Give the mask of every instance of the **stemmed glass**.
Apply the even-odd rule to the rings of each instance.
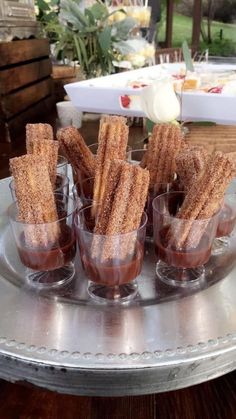
[[[158,277],[164,282],[169,285],[185,287],[198,284],[200,280],[204,279],[205,270],[204,266],[210,258],[212,245],[217,229],[220,210],[209,219],[196,220],[186,219],[179,219],[176,215],[184,200],[184,192],[170,192],[159,196],[153,200],[153,222],[155,250],[159,260],[156,266],[156,272]]]
[[[128,233],[112,235],[102,235],[94,233],[95,218],[93,214],[93,206],[87,206],[79,210],[75,222],[78,244],[83,268],[90,281],[88,287],[88,293],[94,299],[101,302],[122,303],[129,301],[137,294],[137,284],[135,280],[141,271],[144,253],[144,246],[147,217],[144,212],[140,227]]]

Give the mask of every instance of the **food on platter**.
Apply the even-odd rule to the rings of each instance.
[[[105,116],[101,118],[99,130],[98,141],[98,148],[96,160],[95,165],[95,172],[94,193],[93,198],[95,202],[102,204],[107,181],[109,182],[108,173],[110,166],[112,160],[117,159],[125,160],[126,156],[126,151],[128,140],[128,136],[129,130],[126,124],[126,118],[114,116]]]
[[[180,127],[173,124],[156,124],[153,129],[153,131],[148,143],[147,152],[141,164],[142,167],[146,167],[150,173],[150,185],[151,187],[157,184],[160,185],[168,183],[173,181],[176,169],[176,165],[175,160],[178,153],[181,148],[184,144]]]
[[[204,168],[207,162],[209,155],[206,149],[202,146],[191,146],[186,144],[186,146],[177,154],[176,159],[176,172],[179,178],[179,180],[183,190],[188,191],[192,184],[200,174]]]
[[[82,173],[83,177],[93,177],[95,168],[95,158],[94,156],[86,144],[83,138],[77,129],[77,128],[70,126],[71,127],[62,128],[58,130],[57,134],[57,138],[64,153],[70,163],[71,163],[72,167],[77,174]]]

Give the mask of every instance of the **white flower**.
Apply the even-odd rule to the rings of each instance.
[[[155,123],[166,122],[170,122],[177,118],[180,113],[180,104],[174,91],[172,83],[168,80],[164,79],[154,83],[147,87],[142,90],[141,97],[141,106],[143,110],[151,121]]]

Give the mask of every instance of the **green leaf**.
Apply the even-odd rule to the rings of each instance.
[[[38,8],[42,11],[49,11],[50,9],[49,5],[43,0],[37,0],[37,4]]]
[[[89,8],[88,9],[92,14],[95,20],[100,20],[107,14],[107,10],[106,6],[100,3],[95,3]]]
[[[85,16],[87,16],[90,25],[94,25],[95,23],[95,19],[93,14],[89,8],[85,9]]]
[[[83,67],[86,67],[88,70],[89,65],[88,64],[88,59],[86,50],[84,40],[78,36],[77,38],[79,45],[82,55],[82,58],[84,61]]]
[[[190,50],[186,41],[184,41],[182,45],[182,47],[183,55],[187,71],[189,71],[194,72],[194,68],[191,56]]]
[[[79,42],[78,43],[77,37],[75,34],[73,38],[74,40],[75,46],[77,54],[78,59],[82,69],[84,68],[82,59],[82,55],[81,54]]]
[[[87,26],[89,22],[88,21],[84,14],[81,11],[79,6],[75,1],[71,0],[61,0],[60,7],[61,7],[61,11],[65,11],[70,14],[71,18],[74,17],[78,19],[80,23],[84,26]]]
[[[121,40],[127,39],[128,36],[130,32],[136,25],[136,20],[131,17],[128,17],[116,23],[115,22],[112,28],[112,35],[117,37],[119,39],[123,39]]]
[[[99,45],[100,45],[102,51],[106,56],[108,52],[108,51],[111,47],[111,28],[112,27],[108,26],[103,29],[103,30],[98,36]]]

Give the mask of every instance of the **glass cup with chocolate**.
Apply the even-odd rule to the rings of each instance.
[[[56,221],[49,222],[31,223],[25,221],[21,221],[21,218],[18,207],[18,202],[16,201],[9,207],[8,213],[18,252],[22,264],[27,268],[26,273],[26,278],[29,284],[40,289],[54,288],[68,284],[72,279],[74,275],[74,266],[73,261],[75,256],[76,244],[73,224],[76,207],[74,200],[68,196],[60,193],[54,193],[57,217]]]
[[[226,252],[230,245],[230,238],[233,234],[236,223],[236,193],[231,193],[229,188],[225,195],[222,209],[219,215],[219,221],[216,233],[216,237],[213,244],[212,251],[212,255],[216,256],[222,254]]]
[[[95,219],[93,212],[94,206],[79,209],[75,224],[82,265],[85,272],[90,281],[88,285],[88,292],[91,297],[99,302],[122,303],[130,301],[137,293],[137,286],[136,279],[139,275],[142,268],[144,253],[144,247],[147,217],[145,213],[143,214],[140,227],[128,233],[109,235],[102,235],[94,233]]]
[[[218,224],[220,209],[211,217],[207,219],[185,219],[178,216],[185,197],[184,192],[171,192],[158,196],[153,201],[153,219],[154,241],[156,254],[159,260],[156,266],[156,274],[165,284],[184,287],[195,286],[200,280],[204,279],[205,270],[204,266],[208,261],[211,255],[211,250]]]

